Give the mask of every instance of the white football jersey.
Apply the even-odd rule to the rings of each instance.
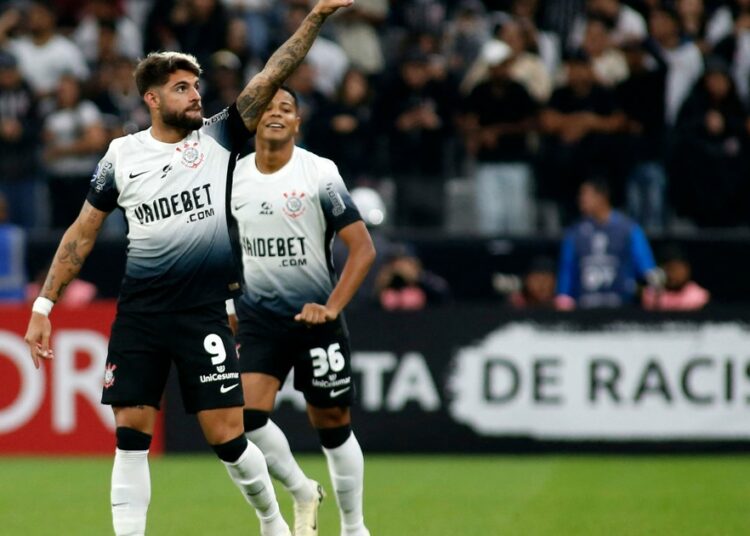
[[[255,310],[271,312],[281,316],[292,316],[300,311],[304,304],[310,302],[325,304],[336,282],[331,255],[331,249],[334,233],[361,218],[334,163],[299,147],[295,147],[291,159],[283,168],[272,174],[263,174],[256,168],[255,152],[239,160],[235,166],[231,199],[231,211],[238,224],[245,282],[242,303]]]
[[[233,161],[232,150],[239,148],[251,135],[245,128],[234,105],[211,118],[204,120],[204,126],[177,143],[166,143],[156,140],[149,129],[113,140],[94,174],[87,199],[94,207],[107,212],[119,207],[124,211],[128,225],[128,241],[127,262],[119,300],[121,310],[162,311],[185,309],[227,299],[239,289],[240,272],[232,252],[228,228],[227,194]]]

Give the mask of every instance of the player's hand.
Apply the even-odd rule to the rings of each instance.
[[[315,303],[306,303],[301,312],[294,316],[295,321],[303,323],[309,326],[322,324],[336,320],[339,313],[323,305]]]
[[[49,344],[51,329],[51,324],[49,318],[42,314],[33,312],[31,316],[24,340],[29,346],[32,359],[36,368],[40,368],[40,359],[52,360],[54,356]]]
[[[325,16],[331,15],[340,8],[345,7],[351,6],[354,2],[353,0],[319,0],[315,6],[314,5],[313,11],[320,13]]]

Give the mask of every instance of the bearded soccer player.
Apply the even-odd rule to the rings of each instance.
[[[285,434],[269,418],[279,388],[293,367],[295,388],[304,393],[309,419],[318,433],[327,462],[340,514],[342,536],[369,536],[363,517],[363,453],[351,428],[350,406],[354,398],[348,334],[341,314],[364,279],[375,257],[373,243],[334,163],[294,145],[300,124],[297,101],[290,89],[280,88],[260,119],[256,136],[256,152],[239,160],[234,172],[231,211],[238,223],[246,288],[236,305],[236,318],[232,318],[234,302],[226,303],[233,326],[239,319],[238,336],[242,381],[245,394],[245,429],[248,437],[265,455],[269,471],[294,496],[295,536],[314,536],[318,534],[317,511],[323,495],[320,485],[306,477],[292,455]],[[331,243],[336,233],[349,250],[340,280],[336,281],[331,258]]]
[[[246,144],[265,108],[284,80],[303,59],[326,18],[339,8],[350,5],[352,0],[320,0],[294,35],[274,53],[262,71],[247,84],[234,105],[208,120],[203,119],[199,89],[200,67],[193,56],[171,52],[152,53],[138,64],[135,73],[137,87],[150,111],[152,127],[144,131],[114,140],[96,169],[86,201],[76,221],[66,231],[56,253],[39,298],[35,302],[25,338],[35,365],[54,356],[49,344],[51,325],[47,316],[69,282],[75,278],[92,247],[106,215],[117,207],[123,210],[129,224],[127,262],[107,356],[102,402],[112,406],[115,415],[117,445],[111,481],[111,501],[114,530],[117,536],[143,536],[150,497],[150,478],[147,458],[156,416],[172,360],[177,368],[186,411],[196,414],[204,435],[259,518],[262,536],[290,535],[289,528],[281,516],[262,453],[243,435],[243,399],[234,344],[224,309],[225,300],[240,290],[227,225],[227,196],[234,149]]]

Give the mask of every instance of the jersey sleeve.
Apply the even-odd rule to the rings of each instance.
[[[322,209],[328,224],[337,232],[352,223],[362,220],[361,216],[348,191],[336,165],[331,160],[323,160],[319,184],[319,197]]]
[[[656,267],[654,257],[647,239],[643,231],[640,226],[634,224],[631,231],[631,251],[636,269],[637,275],[643,279],[646,273]]]
[[[111,144],[105,156],[99,162],[94,172],[91,180],[88,194],[86,199],[91,205],[100,210],[106,212],[110,212],[117,207],[118,192],[115,177],[115,152]]]
[[[254,133],[248,130],[239,114],[236,104],[233,104],[211,117],[204,120],[204,125],[201,131],[205,134],[215,139],[221,146],[230,151],[239,151],[250,139]]]

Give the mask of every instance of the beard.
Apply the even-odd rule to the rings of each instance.
[[[197,130],[203,126],[203,117],[191,117],[187,115],[187,112],[169,111],[162,111],[162,121],[167,125],[174,128],[190,131]]]

